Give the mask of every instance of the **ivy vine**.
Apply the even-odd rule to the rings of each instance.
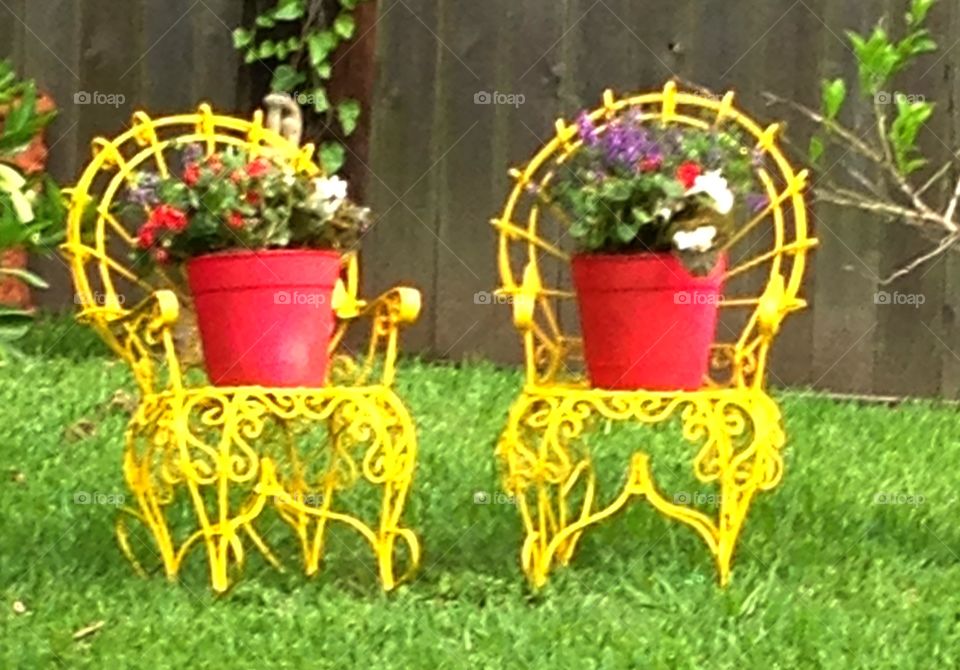
[[[361,112],[360,102],[350,97],[332,101],[328,84],[332,74],[332,55],[341,44],[354,38],[356,31],[355,9],[366,0],[276,0],[275,5],[261,12],[250,27],[239,27],[233,33],[234,47],[243,53],[246,64],[262,61],[272,70],[271,91],[291,93],[300,105],[313,111],[328,128],[338,128],[340,137],[347,138],[356,130]],[[328,175],[336,174],[345,164],[345,147],[340,141],[327,139],[321,143],[319,153],[322,166]]]

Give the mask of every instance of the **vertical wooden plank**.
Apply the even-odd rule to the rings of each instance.
[[[875,370],[875,388],[885,395],[935,396],[940,392],[943,360],[938,352],[946,334],[941,318],[945,295],[946,262],[942,257],[879,289],[878,296],[888,298],[879,302]],[[921,151],[932,160],[929,168],[915,177],[919,183],[952,157],[947,145],[951,132],[949,112],[948,69],[941,52],[920,59],[907,76],[899,79],[896,90],[906,95],[920,97],[936,103],[939,113],[935,114],[920,138]],[[873,216],[874,225],[883,227],[883,256],[881,262],[881,273],[885,278],[915,257],[930,250],[935,243],[925,239],[913,228],[900,221],[885,222]],[[931,26],[948,25],[951,7],[941,4],[933,9],[929,21]],[[887,0],[887,11],[898,27],[902,24],[902,3]],[[892,91],[888,91],[884,106],[890,118],[897,113]],[[927,197],[933,201],[945,199],[946,193],[933,191]],[[941,36],[941,50],[952,46],[949,37]]]
[[[376,51],[378,28],[377,20],[378,16],[376,1],[359,5],[356,11],[356,38],[339,48],[335,56],[331,89],[335,100],[349,98],[359,101],[361,114],[356,130],[346,141],[348,148],[347,161],[344,167],[344,177],[350,182],[354,197],[361,201],[365,200],[367,186],[371,178],[369,170],[372,99],[376,75]]]
[[[26,25],[21,70],[24,74],[35,79],[39,88],[49,93],[58,105],[58,115],[47,131],[48,159],[48,172],[63,185],[73,183],[80,169],[79,140],[78,128],[81,106],[76,105],[74,97],[80,83],[80,36],[78,4],[70,0],[50,0],[43,3],[27,2],[22,17]],[[34,297],[40,306],[53,308],[73,305],[73,289],[68,267],[52,248],[50,257],[35,257],[30,260],[31,267],[50,283],[50,289],[35,292]]]
[[[208,62],[219,60],[222,53],[211,45],[196,45],[196,55],[194,41],[194,25],[209,17],[208,12],[191,0],[167,0],[162,3],[145,2],[142,6],[143,36],[144,51],[137,66],[137,72],[142,82],[142,92],[134,107],[144,109],[153,117],[183,112],[195,107],[195,89]],[[227,32],[219,24],[220,32]],[[135,76],[131,71],[126,77]]]
[[[491,218],[499,213],[514,183],[507,176],[508,168],[524,166],[554,134],[554,124],[559,114],[559,98],[562,70],[562,50],[560,42],[564,27],[562,4],[545,0],[533,0],[523,3],[514,3],[507,8],[505,27],[499,37],[501,56],[497,60],[496,90],[523,96],[522,103],[515,106],[503,105],[495,110],[492,170],[494,195],[487,218]],[[500,362],[517,363],[521,358],[520,342],[510,322],[510,307],[491,301],[477,300],[474,309],[478,312],[495,312],[497,330],[484,336],[483,353]],[[557,286],[559,264],[552,264],[545,258],[540,258],[546,281]],[[492,247],[496,244],[496,232],[487,225],[485,246]],[[480,291],[485,295],[498,285],[499,278],[495,273],[491,283]],[[482,226],[484,221],[471,223]]]
[[[430,169],[434,162],[433,142],[434,124],[433,115],[437,102],[436,74],[438,54],[443,48],[435,36],[438,26],[438,0],[425,0],[412,7],[398,0],[383,0],[381,4],[377,56],[378,71],[373,110],[369,192],[375,222],[363,241],[364,290],[371,295],[399,283],[418,287],[424,294],[424,309],[418,322],[403,334],[405,351],[428,351],[432,348],[436,306],[435,290],[437,241],[436,224],[436,191],[438,187],[438,173]]]
[[[825,4],[824,0],[807,0],[804,4],[774,3],[768,9],[750,8],[763,16],[748,40],[744,40],[744,48],[755,47],[744,59],[745,63],[749,61],[754,68],[741,71],[736,67],[730,72],[738,91],[744,91],[741,101],[762,125],[783,121],[788,110],[781,108],[765,108],[760,96],[766,91],[799,101],[814,108],[818,106],[821,50],[810,46],[831,37],[819,18]],[[813,310],[808,309],[792,315],[786,321],[775,342],[768,371],[768,380],[772,386],[805,385],[812,382],[811,374],[813,331]],[[815,293],[813,272],[807,270],[801,297],[809,297]],[[797,132],[790,133],[795,127],[791,123],[785,136],[804,137],[811,129],[798,124]],[[798,170],[802,168],[803,156],[793,156]],[[783,272],[785,277],[793,264],[787,260]]]
[[[816,307],[813,331],[814,341],[811,383],[819,388],[840,392],[868,393],[875,388],[873,375],[877,309],[874,298],[879,278],[881,230],[876,223],[857,212],[829,206],[813,208],[812,217],[814,230],[822,243],[813,256],[813,267],[816,277],[812,298]],[[871,1],[850,6],[827,2],[821,18],[831,30],[822,32],[816,47],[822,50],[821,74],[825,77],[842,74],[849,81],[856,81],[853,59],[846,45],[837,42],[842,30],[852,28],[861,30],[875,20],[878,3]],[[837,161],[856,162],[854,156],[825,155],[825,169],[831,173],[843,170]],[[822,171],[814,175],[815,180],[825,177]]]
[[[232,31],[243,23],[244,8],[250,2],[234,0],[205,0],[202,4],[193,10],[193,96],[191,107],[202,101],[208,101],[216,109],[231,111],[238,109],[238,76],[240,69],[245,67],[239,53],[232,46]]]
[[[491,0],[483,4],[464,0],[447,0],[441,3],[438,39],[443,46],[438,61],[438,91],[435,154],[439,163],[436,168],[440,177],[438,197],[439,235],[435,297],[437,301],[436,348],[439,355],[457,358],[484,350],[495,351],[502,340],[489,340],[490,332],[506,332],[510,316],[502,309],[478,308],[476,296],[496,284],[495,247],[487,222],[495,213],[502,196],[502,178],[493,176],[503,168],[495,164],[492,138],[495,132],[497,115],[515,111],[520,91],[497,91],[498,28],[503,25],[501,18],[509,8],[510,0]]]
[[[19,65],[22,61],[25,29],[24,25],[26,0],[6,0],[5,5],[0,5],[0,58],[9,59]]]
[[[100,135],[114,136],[127,126],[140,92],[140,73],[139,66],[148,46],[144,44],[142,18],[136,11],[119,11],[115,5],[99,3],[83,4],[81,19],[81,80],[74,101],[80,108],[78,129],[82,144],[88,144],[90,140]],[[81,146],[80,159],[84,163],[90,155],[87,147]]]
[[[960,398],[960,253],[956,249],[948,253],[942,262],[945,267],[944,288],[944,300],[941,306],[942,330],[941,341],[935,343],[933,350],[938,353],[941,363],[941,395],[950,399]],[[946,93],[949,102],[939,112],[949,117],[949,133],[945,139],[950,147],[960,146],[960,50],[954,48],[945,58],[947,70]],[[946,24],[947,30],[937,35],[942,43],[944,36],[957,35],[960,30],[960,6],[952,2]],[[960,177],[960,170],[954,169],[950,186]],[[946,47],[950,46],[948,37]]]

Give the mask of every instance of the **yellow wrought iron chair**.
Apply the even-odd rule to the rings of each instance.
[[[515,498],[526,532],[521,552],[521,566],[535,588],[544,585],[554,563],[568,564],[585,529],[613,515],[635,497],[645,497],[660,513],[691,526],[703,538],[715,559],[721,585],[728,583],[735,544],[755,494],[775,487],[782,477],[784,434],[778,407],[764,389],[768,352],[786,314],[806,307],[799,295],[807,253],[817,241],[808,236],[804,191],[808,173],[795,171],[776,144],[778,124],[764,128],[736,109],[732,92],[719,99],[680,91],[672,81],[662,91],[618,99],[608,90],[601,106],[589,115],[599,127],[624,110],[633,110],[652,122],[707,128],[715,124],[736,124],[769,159],[770,171],[758,167],[758,177],[769,197],[769,205],[737,233],[731,243],[725,293],[709,377],[697,391],[614,391],[591,388],[578,371],[582,361],[581,339],[576,336],[574,294],[567,290],[568,260],[563,226],[552,217],[545,196],[556,167],[580,149],[576,124],[557,121],[556,135],[526,166],[509,172],[515,182],[502,214],[491,222],[499,233],[500,294],[512,303],[514,322],[521,335],[525,359],[525,387],[511,410],[497,447],[505,489]],[[631,457],[623,489],[611,499],[601,501],[588,430],[622,421],[651,426],[676,418],[681,422],[683,439],[695,446],[694,474],[700,482],[720,487],[716,518],[682,500],[663,494],[651,475],[650,454],[639,448]]]
[[[257,523],[270,508],[289,525],[300,546],[306,574],[319,571],[329,526],[336,522],[353,528],[373,547],[383,588],[389,590],[399,581],[394,564],[398,538],[407,548],[408,575],[420,561],[418,537],[400,522],[415,466],[416,438],[412,418],[392,388],[400,327],[415,320],[421,307],[418,290],[399,287],[370,302],[359,298],[357,255],[347,253],[333,299],[338,325],[330,350],[336,355],[329,384],[321,388],[210,387],[178,354],[180,306],[191,304],[178,279],[162,272],[155,281],[145,281],[131,269],[130,255],[136,242],[112,207],[136,170],[153,169],[163,176],[169,174],[170,152],[183,143],[199,143],[208,155],[230,146],[282,161],[307,174],[318,174],[313,145],[298,147],[299,127],[272,105],[266,125],[261,110],[250,120],[215,115],[207,104],[196,112],[153,119],[142,112],[135,113],[131,128],[113,140],[93,140],[93,158],[72,192],[65,252],[70,259],[81,322],[91,325],[132,369],[139,391],[139,404],[127,428],[123,472],[137,507],[119,515],[116,532],[122,549],[139,573],[145,573],[126,520],[131,514],[148,528],[167,577],[174,579],[194,547],[205,546],[213,589],[222,593],[230,584],[230,561],[243,564],[246,548],[252,545],[275,567],[281,564]],[[383,491],[373,503],[375,520],[367,522],[343,508],[340,495],[362,481]],[[372,321],[372,335],[361,361],[345,352],[344,335],[350,325],[366,317]]]

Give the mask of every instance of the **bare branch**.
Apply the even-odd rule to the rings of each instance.
[[[918,267],[931,260],[939,256],[946,251],[960,239],[960,234],[956,233],[952,233],[941,240],[937,247],[917,257],[907,264],[894,272],[886,278],[880,281],[880,285],[888,285],[897,279],[908,274]]]

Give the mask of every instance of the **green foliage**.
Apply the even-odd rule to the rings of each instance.
[[[399,391],[416,418],[421,449],[405,521],[420,534],[426,551],[416,580],[387,595],[380,593],[370,548],[343,524],[334,524],[320,574],[304,578],[291,531],[282,523],[263,528],[287,570],[276,572],[251,548],[236,586],[220,597],[210,592],[202,545],[187,557],[185,578],[170,583],[157,568],[156,548],[136,533],[131,540],[151,576],[136,577],[117,547],[113,532],[118,506],[77,503],[77,494],[127,495],[122,472],[123,431],[129,416],[122,401],[136,391],[126,367],[93,351],[86,330],[68,322],[35,328],[22,344],[31,353],[15,375],[0,375],[0,412],[5,457],[0,497],[0,579],[2,590],[0,668],[223,668],[310,668],[523,668],[531,670],[590,667],[686,670],[764,668],[957,668],[960,664],[956,497],[955,469],[960,459],[960,429],[954,408],[912,402],[893,408],[834,402],[810,393],[779,393],[788,437],[786,475],[778,488],[758,495],[742,533],[729,588],[719,589],[704,541],[689,527],[664,520],[640,497],[626,511],[585,532],[570,567],[559,568],[539,596],[525,588],[519,565],[521,528],[516,507],[494,494],[502,489],[492,448],[523,375],[486,364],[445,366],[406,361],[398,372]],[[668,497],[680,491],[712,493],[691,476],[695,449],[670,430],[603,428],[591,435],[604,503],[619,493],[631,454],[642,444]],[[913,495],[916,504],[877,504],[880,494]],[[870,456],[854,458],[842,445],[869,445]],[[76,641],[73,633],[102,620],[100,631]],[[474,494],[487,491],[490,503],[474,504]]]
[[[691,169],[697,174],[715,173],[715,179],[723,182],[741,214],[747,209],[744,196],[760,190],[755,178],[755,162],[762,161],[762,155],[751,150],[737,129],[708,129],[669,127],[646,123],[627,113],[604,127],[595,127],[585,115],[579,121],[582,146],[570,159],[559,166],[557,176],[544,196],[566,211],[571,235],[583,250],[591,252],[652,251],[662,252],[676,250],[674,234],[713,225],[717,232],[709,251],[716,251],[731,234],[736,218],[730,211],[714,211],[717,205],[706,193],[690,193],[681,172]],[[710,269],[715,259],[711,256],[703,263],[693,263],[695,254],[680,254],[691,270]]]
[[[262,60],[273,70],[271,89],[276,92],[292,93],[302,106],[319,116],[325,127],[341,138],[349,138],[356,130],[361,110],[359,102],[353,99],[331,100],[327,83],[331,76],[333,64],[332,57],[337,48],[356,36],[356,22],[353,12],[362,0],[277,0],[276,4],[257,16],[252,26],[237,28],[232,35],[235,48],[243,52],[247,64]],[[340,140],[328,138],[321,143],[320,156],[325,173],[333,175],[341,169],[345,161],[344,151]]]
[[[199,255],[231,249],[303,248],[338,249],[353,248],[367,226],[369,211],[348,201],[345,182],[337,177],[314,178],[263,158],[252,159],[246,152],[233,148],[204,157],[200,145],[186,145],[182,150],[182,172],[164,179],[155,173],[146,171],[135,174],[118,209],[120,216],[137,231],[139,251],[134,252],[134,261],[148,271],[152,262],[181,262]]]
[[[933,105],[894,90],[894,77],[916,62],[916,58],[937,50],[937,44],[926,27],[928,14],[938,0],[911,0],[905,19],[905,34],[899,41],[891,36],[883,20],[879,21],[869,33],[846,32],[857,61],[860,94],[873,102],[876,120],[884,140],[892,148],[895,169],[906,177],[923,167],[928,162],[917,154],[917,141],[919,133],[934,111]],[[816,165],[825,150],[826,141],[836,129],[834,125],[847,97],[847,83],[841,78],[823,81],[821,92],[822,133],[814,136],[810,143],[809,158]],[[897,114],[891,123],[883,107],[891,103],[896,103]]]

